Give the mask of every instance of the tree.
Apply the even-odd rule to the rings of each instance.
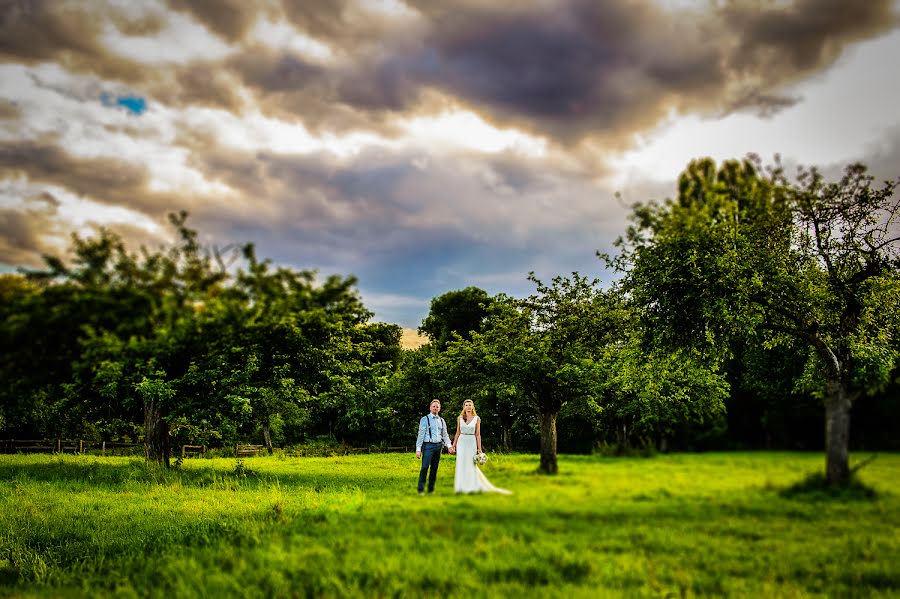
[[[491,299],[485,291],[479,288],[471,286],[461,290],[448,292],[432,300],[430,311],[419,328],[419,332],[429,338],[438,349],[443,349],[457,334],[464,339],[471,339],[471,332],[481,332],[488,313]]]
[[[238,270],[234,284],[221,294],[230,314],[227,338],[230,347],[227,363],[237,387],[226,390],[233,402],[237,398],[246,403],[246,420],[260,429],[268,452],[273,450],[272,430],[312,421],[315,407],[312,397],[327,405],[333,384],[332,376],[354,348],[352,336],[372,314],[364,308],[355,290],[355,278],[331,276],[318,284],[315,271],[273,268],[270,261],[257,259],[254,247],[249,245],[242,250],[247,268]]]
[[[724,403],[728,393],[728,386],[723,376],[705,363],[703,357],[694,352],[680,348],[672,351],[652,347],[638,337],[634,336],[618,344],[607,348],[601,362],[603,370],[607,375],[603,383],[604,390],[602,402],[606,424],[614,426],[620,453],[630,448],[630,435],[636,435],[645,440],[645,444],[655,443],[659,450],[667,451],[669,441],[683,429],[716,425],[724,415]]]
[[[270,267],[270,262],[257,260],[252,245],[242,247],[247,269],[230,275],[219,254],[199,247],[197,233],[185,225],[186,213],[169,218],[177,232],[177,243],[155,252],[128,253],[121,238],[107,231],[91,239],[76,238],[71,266],[56,257],[46,257],[47,270],[26,273],[31,282],[6,286],[5,292],[22,312],[4,319],[3,334],[11,340],[27,340],[41,321],[57,327],[56,348],[36,371],[48,379],[30,395],[48,423],[58,427],[63,416],[80,421],[141,422],[147,458],[168,464],[171,440],[181,434],[213,434],[199,424],[205,422],[234,435],[246,425],[259,426],[271,451],[271,428],[313,420],[312,400],[334,397],[335,373],[347,372],[341,365],[361,353],[390,361],[392,343],[399,346],[399,328],[364,323],[372,314],[361,304],[353,277],[330,276],[319,282],[315,272]],[[4,409],[3,420],[35,421],[39,416],[19,403],[14,410]],[[54,335],[44,335],[23,345],[23,355],[37,355]],[[354,385],[365,392],[379,379],[361,377]],[[16,388],[39,379],[19,376]],[[4,360],[3,368],[12,371],[19,367]]]
[[[400,435],[405,437],[408,443],[410,439],[415,439],[419,418],[428,408],[431,401],[436,398],[443,399],[447,389],[446,376],[439,353],[430,343],[411,350],[402,350],[399,358],[398,367],[385,382],[383,392],[386,403],[392,407],[396,421],[409,423],[411,428]],[[444,405],[445,415],[449,406]]]
[[[644,310],[646,322],[659,337],[674,346],[701,348],[724,360],[731,338],[748,338],[769,348],[799,340],[809,349],[806,373],[800,382],[824,401],[826,418],[826,478],[832,483],[846,483],[850,476],[848,448],[850,407],[859,394],[876,391],[887,383],[899,355],[890,340],[897,333],[900,314],[900,242],[895,181],[876,188],[863,165],[849,165],[840,181],[827,183],[816,169],[799,168],[796,178],[790,181],[779,164],[764,169],[756,157],[739,162],[729,160],[719,168],[709,159],[692,162],[680,177],[677,200],[635,206],[634,223],[621,242],[620,266],[625,272],[624,287]]]
[[[598,282],[574,273],[571,278],[556,277],[550,286],[545,285],[532,274],[528,277],[537,287],[536,293],[520,301],[503,295],[496,297],[483,333],[473,332],[470,341],[462,339],[449,345],[446,352],[457,384],[473,376],[485,376],[508,388],[512,388],[540,414],[541,446],[540,471],[553,475],[558,471],[556,419],[563,406],[572,399],[592,396],[597,392],[600,376],[596,360],[600,348],[612,338],[615,328],[615,321],[611,314],[609,297],[599,289]]]

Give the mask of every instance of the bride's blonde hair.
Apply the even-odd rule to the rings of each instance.
[[[465,403],[468,402],[472,404],[472,413],[473,417],[478,415],[475,409],[474,402],[471,400],[465,400],[463,404],[463,406],[460,415],[463,419],[463,421],[468,422],[465,418]]]

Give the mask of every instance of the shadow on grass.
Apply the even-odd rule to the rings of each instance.
[[[802,480],[780,491],[779,495],[784,498],[812,502],[830,502],[871,501],[879,498],[876,490],[862,483],[854,474],[846,484],[831,484],[823,473],[813,473]]]

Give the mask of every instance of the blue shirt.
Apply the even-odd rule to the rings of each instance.
[[[421,451],[423,442],[441,443],[449,448],[451,444],[448,433],[446,424],[443,418],[429,414],[422,417],[420,421],[416,444],[416,451]],[[431,435],[429,435],[429,427]]]

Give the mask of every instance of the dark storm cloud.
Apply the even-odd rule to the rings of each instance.
[[[245,103],[238,92],[240,88],[238,80],[226,69],[222,69],[220,65],[207,61],[195,61],[184,66],[176,67],[174,71],[175,85],[160,84],[153,91],[154,97],[167,105],[187,105],[220,108],[239,115],[244,109]]]
[[[45,234],[50,223],[50,218],[37,218],[32,215],[8,208],[0,208],[0,264],[11,265],[36,266],[40,264],[39,257],[47,249],[41,240],[41,236]]]
[[[59,213],[61,202],[49,192],[44,191],[24,199],[18,207],[0,208],[0,264],[19,267],[40,268],[45,266],[43,255],[65,256],[71,247],[72,223],[62,220]],[[80,227],[83,237],[85,229],[98,230],[103,227],[121,236],[131,251],[137,251],[140,246],[156,249],[162,244],[160,238],[149,233],[145,229],[125,223],[98,223],[87,219]]]
[[[49,231],[58,230],[57,213],[59,202],[52,194],[44,192],[31,197],[26,197],[19,208],[6,207],[0,208],[0,264],[35,267],[41,264],[40,256],[48,250],[44,237]]]
[[[664,11],[648,3],[599,3],[573,0],[501,6],[493,2],[409,2],[419,15],[402,33],[385,18],[378,27],[355,15],[348,3],[285,3],[285,13],[294,25],[338,53],[340,61],[321,65],[287,52],[258,48],[230,59],[230,66],[270,114],[292,114],[316,129],[382,128],[391,117],[440,111],[429,91],[437,91],[448,101],[461,103],[499,126],[515,126],[568,144],[592,137],[615,146],[627,146],[634,134],[655,125],[671,111],[719,114],[742,109],[770,115],[796,102],[780,92],[784,87],[833,63],[848,44],[878,35],[897,25],[889,0],[872,0],[859,9],[833,0],[803,0],[785,8],[775,4],[734,2],[702,12]]]
[[[835,60],[846,44],[871,37],[897,26],[897,18],[893,13],[891,0],[848,2],[844,0],[797,0],[789,6],[760,11],[752,4],[727,4],[722,10],[722,20],[730,30],[738,34],[739,43],[729,55],[729,67],[737,71],[748,70],[757,72],[762,68],[774,69],[776,75],[788,77],[817,69]]]
[[[784,88],[833,64],[849,44],[881,34],[897,25],[890,0],[849,3],[842,0],[798,0],[792,3],[746,2],[711,3],[705,10],[665,10],[650,2],[597,2],[569,0],[509,4],[463,0],[438,2],[409,0],[406,16],[368,11],[357,3],[331,0],[264,2],[192,2],[169,0],[171,8],[185,13],[233,45],[235,51],[218,62],[205,60],[185,65],[144,66],[113,54],[98,41],[105,17],[123,31],[159,30],[156,16],[127,17],[120,12],[85,4],[20,0],[4,3],[0,52],[0,60],[55,63],[141,86],[171,106],[208,105],[239,113],[246,108],[241,91],[267,115],[305,124],[312,132],[370,130],[390,135],[395,120],[411,115],[437,112],[460,104],[501,127],[514,126],[570,146],[590,137],[609,149],[628,147],[635,136],[673,113],[697,112],[716,115],[742,109],[770,115],[796,101],[784,95]],[[330,50],[332,57],[324,60],[262,45],[248,34],[258,21],[283,19]]]
[[[454,244],[470,247],[488,242],[515,251],[547,231],[562,237],[574,226],[596,231],[620,225],[620,206],[599,201],[600,190],[587,177],[557,170],[552,164],[507,153],[492,155],[457,153],[432,154],[423,150],[390,150],[374,147],[343,159],[326,152],[294,155],[244,151],[217,145],[212,137],[197,134],[180,138],[179,143],[190,152],[190,165],[208,180],[230,186],[244,201],[240,206],[211,205],[194,214],[200,220],[216,219],[215,229],[226,231],[230,219],[255,235],[261,234],[269,244],[282,237],[298,247],[298,255],[316,254],[316,261],[326,262],[337,253],[349,269],[385,261],[401,264],[425,255],[448,255],[440,240],[452,239]],[[590,256],[596,248],[583,248]]]
[[[282,5],[285,15],[289,22],[303,32],[313,36],[328,39],[340,38],[350,33],[350,24],[346,17],[347,1],[343,0],[283,0]]]
[[[264,12],[265,4],[244,0],[166,0],[168,6],[174,10],[189,14],[204,25],[211,31],[229,42],[239,42],[253,26],[260,15]]]
[[[122,81],[133,81],[141,78],[141,66],[138,62],[112,54],[100,43],[99,39],[105,18],[109,18],[123,28],[128,19],[115,11],[92,11],[78,3],[57,2],[50,0],[4,0],[0,5],[0,62],[22,62],[30,64],[45,62],[56,62],[77,72],[87,72]]]
[[[21,109],[15,103],[4,100],[0,100],[0,120],[7,121],[18,121],[21,116]]]
[[[229,60],[229,67],[240,76],[245,85],[253,89],[257,89],[265,93],[274,93],[304,89],[315,85],[323,79],[323,69],[306,61],[301,57],[285,52],[277,52],[262,46],[255,46],[247,52],[240,54]]]
[[[164,222],[167,214],[186,209],[190,211],[203,209],[205,204],[215,204],[218,198],[201,196],[193,192],[179,192],[159,191],[152,188],[150,174],[146,166],[124,161],[116,158],[89,158],[73,155],[49,140],[41,141],[14,141],[0,142],[0,179],[25,180],[34,187],[50,186],[61,188],[78,197],[88,199],[103,205],[128,209],[144,215],[157,222]]]
[[[24,141],[0,143],[0,174],[5,178],[25,177],[31,181],[58,185],[69,190],[73,193],[112,205],[131,205],[135,200],[134,192],[145,187],[149,180],[147,171],[143,167],[113,159],[84,159],[71,156],[58,146],[47,143]]]
[[[897,25],[888,0],[870,1],[857,11],[857,5],[833,0],[805,0],[783,9],[773,4],[727,3],[726,8],[701,14],[664,12],[647,3],[601,3],[571,0],[518,11],[475,6],[467,10],[435,9],[429,4],[430,31],[412,70],[424,84],[434,85],[463,99],[472,108],[500,124],[509,123],[571,142],[594,135],[613,142],[657,122],[670,110],[722,111],[736,105],[773,109],[787,100],[773,101],[780,87],[830,65],[847,44],[881,33]]]
[[[727,112],[750,111],[763,118],[767,118],[775,115],[780,111],[795,105],[801,100],[794,98],[763,93],[752,92],[746,96],[738,99],[725,109]]]

